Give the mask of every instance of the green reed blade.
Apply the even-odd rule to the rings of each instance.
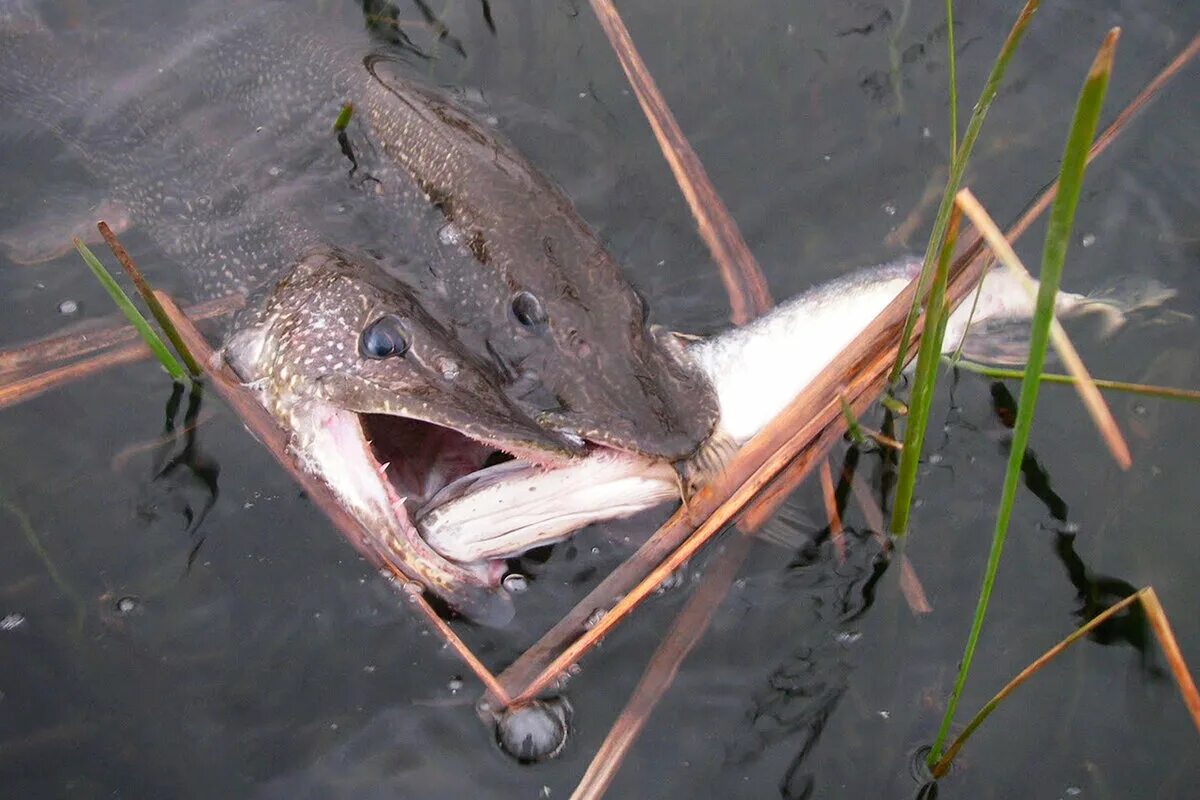
[[[937,377],[937,372],[948,311],[946,307],[946,292],[950,264],[957,240],[961,213],[956,207],[949,219],[945,240],[942,245],[926,311],[925,334],[921,337],[909,406],[910,410],[901,455],[890,528],[893,535],[902,536],[907,533],[920,456],[922,450]]]
[[[950,152],[953,156],[957,153],[958,147],[957,120],[957,89],[953,5],[953,0],[946,0],[947,42],[948,75],[949,87],[950,121]]]
[[[178,382],[185,382],[187,372],[162,341],[116,281],[84,243],[77,238],[72,238],[75,248],[89,268],[122,312],[137,331],[145,343],[171,377]]]
[[[993,65],[982,92],[970,118],[961,144],[956,152],[952,153],[950,173],[927,246],[916,293],[906,318],[900,342],[907,343],[912,335],[918,313],[935,267],[934,263],[938,248],[944,239],[953,203],[968,161],[984,121],[997,93],[1001,81],[1015,51],[1023,36],[1034,13],[1040,5],[1040,0],[1027,0],[1005,41]],[[888,380],[894,384],[903,372],[906,348],[902,343]]]
[[[1119,29],[1113,28],[1106,37],[1096,56],[1079,97],[1060,168],[1058,192],[1052,207],[1044,245],[1039,290],[1032,326],[1028,361],[1022,382],[1009,456],[995,528],[978,602],[954,686],[936,738],[927,761],[931,769],[938,762],[973,659],[994,584],[1011,516],[1033,420],[1048,344],[1055,302],[1085,171],[1088,150],[1094,136],[1111,72]]]

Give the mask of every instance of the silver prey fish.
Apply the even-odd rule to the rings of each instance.
[[[658,504],[680,498],[680,482],[673,465],[628,453],[600,451],[557,468],[511,461],[469,474],[448,486],[417,512],[418,527],[429,544],[451,560],[470,563],[511,556],[530,548],[559,540],[588,524],[628,516]],[[720,404],[720,420],[706,453],[697,454],[697,470],[710,475],[721,469],[722,459],[754,435],[789,404],[920,272],[919,260],[906,260],[858,271],[810,289],[747,326],[690,346],[689,354],[715,385]],[[996,363],[1018,363],[1024,361],[1032,302],[1024,286],[1005,270],[986,274],[973,316],[970,299],[949,317],[944,343],[947,354],[956,350],[962,341],[966,357]],[[1122,325],[1131,310],[1156,306],[1175,294],[1155,281],[1130,278],[1090,296],[1059,292],[1056,311],[1060,317],[1087,314],[1100,315],[1106,335]]]
[[[563,194],[492,130],[409,76],[408,68],[357,28],[326,21],[321,31],[284,4],[265,3],[250,9],[168,7],[147,31],[52,31],[21,4],[0,0],[0,105],[7,121],[19,114],[55,133],[103,192],[104,208],[136,225],[191,277],[197,294],[254,293],[250,308],[227,332],[226,356],[291,435],[297,459],[332,485],[344,505],[413,563],[430,587],[467,615],[495,623],[512,611],[496,588],[495,570],[449,564],[414,536],[409,514],[448,483],[500,457],[518,456],[522,463],[552,464],[594,447],[668,461],[687,458],[708,438],[716,421],[716,396],[706,378],[671,335],[648,324],[645,304]],[[347,104],[354,108],[349,125],[336,136],[332,125]],[[178,283],[162,266],[149,264],[152,281]]]
[[[690,455],[711,431],[717,411],[713,392],[668,333],[648,324],[647,306],[561,191],[526,161],[501,135],[413,77],[411,69],[359,26],[299,14],[293,6],[268,2],[246,8],[238,3],[170,7],[144,31],[52,31],[0,21],[0,108],[30,117],[65,141],[105,192],[106,208],[118,208],[186,268],[203,294],[245,291],[277,279],[313,247],[328,245],[372,253],[379,268],[399,277],[462,344],[503,375],[505,393],[546,427],[566,435],[657,458],[680,459]],[[348,126],[336,133],[333,125],[347,106],[353,109]]]

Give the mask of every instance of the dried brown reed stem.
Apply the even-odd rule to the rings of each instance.
[[[901,592],[913,614],[927,614],[933,610],[928,600],[921,581],[906,553],[900,551],[899,556],[900,577],[899,582]],[[885,524],[882,510],[857,472],[850,479],[850,488],[865,518],[868,528],[880,543],[887,541],[884,536]]]
[[[746,535],[738,535],[728,538],[724,550],[705,573],[703,581],[671,625],[626,704],[590,763],[586,772],[571,796],[572,800],[595,800],[605,793],[630,748],[662,696],[674,680],[680,665],[703,635],[711,621],[712,616],[725,596],[753,543],[753,537]]]
[[[55,363],[86,355],[127,342],[140,341],[138,333],[122,316],[112,315],[104,327],[89,328],[75,326],[61,334],[0,351],[0,375],[23,370],[42,368]],[[186,308],[186,312],[190,319],[197,321],[223,316],[239,309],[244,305],[244,298],[239,295],[230,295]],[[149,356],[149,350],[142,347],[143,357]]]
[[[269,414],[224,364],[214,365],[213,351],[203,336],[166,293],[154,293],[171,323],[179,333],[184,346],[192,352],[210,379],[212,385],[255,437],[294,479],[349,543],[375,568],[385,570],[400,581],[407,599],[480,680],[489,691],[507,705],[508,697],[500,683],[430,606],[420,591],[409,590],[420,585],[386,544],[358,523],[335,498],[324,482],[298,468],[289,454],[286,435]]]
[[[1191,717],[1198,732],[1200,732],[1200,694],[1183,657],[1164,610],[1153,588],[1147,587],[1138,594],[1152,628],[1162,647],[1169,666]]]
[[[0,387],[0,410],[34,398],[52,389],[95,374],[117,365],[137,362],[149,356],[150,350],[139,341],[126,344],[106,351],[88,359],[64,366],[52,368],[30,376],[20,376],[6,380]]]
[[[1132,462],[1130,451],[1109,408],[1065,330],[1056,317],[1050,317],[1050,339],[1068,371],[1075,379],[1075,386],[1088,412],[1117,463],[1123,469],[1128,469]],[[962,189],[956,196],[956,202],[984,237],[993,253],[1028,290],[1032,302],[1036,294],[1032,277],[990,216],[969,189]]]
[[[772,303],[765,279],[758,264],[725,206],[712,185],[702,164],[686,139],[634,45],[627,29],[610,0],[591,0],[591,6],[614,50],[696,220],[699,232],[717,264],[732,306],[731,318],[734,324],[744,324],[769,309]]]
[[[843,562],[845,558],[845,544],[843,540],[843,527],[840,513],[837,507],[835,488],[828,459],[821,459],[819,475],[823,501],[828,521],[829,534],[837,552],[839,562]]]

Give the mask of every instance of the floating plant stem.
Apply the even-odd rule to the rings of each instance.
[[[1200,403],[1200,390],[1194,390],[1092,378],[1092,383],[1099,388],[1158,398]],[[1025,374],[1020,370],[997,368],[965,360],[953,361],[949,358],[944,358],[945,363],[987,377],[998,379],[1021,379]],[[1073,385],[1078,382],[1074,376],[1054,373],[1041,373],[1040,380],[1044,383]]]
[[[956,679],[938,732],[927,761],[931,769],[938,763],[973,659],[994,584],[1011,516],[1034,415],[1042,371],[1048,347],[1056,297],[1086,165],[1088,149],[1094,135],[1111,71],[1119,29],[1113,28],[1105,38],[1090,69],[1076,108],[1060,169],[1057,194],[1052,208],[1043,251],[1041,282],[1032,324],[1029,355],[1021,390],[997,519],[980,594]]]
[[[184,368],[166,346],[119,285],[85,244],[79,238],[72,238],[75,248],[118,307],[137,331],[151,351],[173,380],[180,382],[186,381],[187,374]]]
[[[937,250],[944,238],[956,193],[985,118],[996,96],[999,85],[1010,61],[1027,28],[1032,16],[1040,4],[1040,0],[1028,0],[1015,21],[994,63],[957,151],[952,153],[950,175],[937,213],[924,258],[923,267],[918,289],[909,310],[903,330],[901,342],[908,342],[912,334],[921,303],[928,287]],[[889,382],[895,384],[903,370],[905,349],[902,345],[889,377]]]

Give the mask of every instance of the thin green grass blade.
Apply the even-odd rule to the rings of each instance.
[[[1060,169],[1059,189],[1052,208],[1043,251],[1041,281],[1031,331],[1029,358],[1021,388],[1006,473],[992,541],[980,594],[957,677],[938,732],[927,761],[931,769],[938,763],[973,659],[992,591],[1008,529],[1033,420],[1048,344],[1055,302],[1085,171],[1088,149],[1094,136],[1111,72],[1118,30],[1112,29],[1102,44],[1086,79],[1077,104]]]
[[[947,40],[947,47],[950,117],[950,153],[955,156],[958,150],[956,59],[954,29],[953,0],[946,0]]]
[[[942,245],[926,311],[925,333],[921,338],[909,406],[910,410],[901,455],[891,521],[891,533],[903,537],[907,532],[918,468],[934,391],[947,314],[946,293],[949,269],[958,235],[960,212],[956,207],[950,217],[945,240]]]
[[[1092,378],[1093,382],[1098,388],[1163,399],[1200,403],[1200,390],[1194,390]],[[1024,377],[1024,372],[1020,370],[998,368],[962,359],[956,361],[951,357],[947,357],[942,360],[948,365],[957,367],[982,376],[998,379],[1020,379]],[[1073,385],[1077,382],[1073,376],[1055,373],[1041,373],[1040,380],[1044,383]]]
[[[1041,0],[1027,0],[1001,48],[970,119],[961,144],[952,157],[950,173],[926,249],[921,277],[900,338],[901,343],[907,343],[911,337],[918,313],[930,281],[938,248],[943,240],[953,204],[953,199],[958,190],[966,167],[984,121],[997,93],[1001,81],[1015,51],[1026,31],[1030,21]],[[901,345],[888,382],[895,384],[903,370],[906,347]]]
[[[124,291],[85,244],[77,238],[73,238],[73,243],[76,250],[118,307],[137,331],[156,358],[175,382],[186,382],[186,371],[137,309]]]

